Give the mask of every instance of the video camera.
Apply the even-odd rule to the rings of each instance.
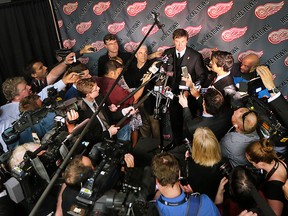
[[[65,157],[70,147],[75,141],[76,137],[69,137],[68,132],[62,127],[55,127],[47,133],[44,136],[41,141],[41,146],[33,152],[26,149],[26,146],[22,148],[24,148],[26,152],[24,154],[23,161],[14,167],[11,171],[11,177],[5,183],[6,188],[10,197],[15,203],[19,203],[23,201],[28,209],[32,209],[46,187],[52,177],[61,164]],[[19,160],[12,155],[13,157],[9,160]],[[24,145],[31,145],[29,143]]]
[[[267,100],[264,98],[260,99],[254,96],[246,95],[248,96],[243,97],[242,100],[243,105],[249,109],[249,110],[253,110],[257,113],[258,117],[258,122],[257,131],[259,135],[261,138],[265,138],[271,140],[275,145],[276,146],[286,146],[288,141],[288,132],[287,128],[285,128],[277,118],[273,112],[268,108],[269,106]]]
[[[77,197],[77,203],[75,203],[67,213],[71,215],[79,215],[84,213],[85,215],[89,213],[105,214],[105,212],[113,213],[118,212],[122,209],[127,209],[130,203],[140,203],[146,203],[146,195],[148,190],[146,186],[147,182],[152,182],[142,178],[141,179],[142,188],[139,183],[137,184],[131,184],[130,177],[136,175],[128,175],[131,171],[130,168],[126,169],[126,176],[120,169],[125,166],[124,155],[129,152],[131,144],[120,142],[119,141],[115,142],[111,140],[107,140],[104,142],[95,144],[89,154],[91,161],[97,164],[97,168],[82,187]],[[117,188],[121,188],[121,190],[114,190]],[[146,174],[149,172],[144,170]],[[151,176],[150,172],[147,176]],[[140,172],[142,177],[143,172]],[[140,211],[138,206],[137,210]]]

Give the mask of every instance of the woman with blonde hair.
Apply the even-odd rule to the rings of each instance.
[[[269,140],[263,139],[262,140],[253,142],[249,144],[249,145],[246,149],[246,158],[252,165],[258,169],[262,169],[267,172],[264,183],[260,189],[263,193],[269,205],[273,210],[277,216],[288,215],[288,211],[285,207],[285,199],[284,194],[282,190],[282,187],[287,179],[287,162],[278,157],[276,153],[273,149],[273,145],[271,144]]]
[[[187,155],[186,151],[186,168],[185,170],[188,177],[188,182],[194,192],[204,193],[208,195],[210,199],[215,200],[219,184],[223,176],[220,171],[220,166],[225,162],[229,161],[221,158],[221,150],[219,142],[214,134],[209,128],[205,127],[198,127],[193,136],[193,140],[191,152],[191,156]],[[227,179],[224,179],[225,183],[227,182]]]

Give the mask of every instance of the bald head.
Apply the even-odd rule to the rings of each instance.
[[[259,59],[258,55],[257,55],[253,53],[246,55],[243,59],[241,63],[240,70],[243,73],[249,73],[254,71],[259,64],[260,59]]]

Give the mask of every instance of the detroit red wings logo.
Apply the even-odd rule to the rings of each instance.
[[[162,46],[160,47],[159,48],[158,46],[157,51],[162,52],[163,52],[167,49],[171,48],[173,46]]]
[[[233,28],[223,31],[222,35],[221,36],[222,39],[226,42],[230,42],[238,38],[239,38],[245,34],[247,30],[247,27],[243,27],[245,28]]]
[[[175,15],[179,13],[183,10],[184,10],[187,4],[187,1],[183,1],[185,2],[176,2],[170,5],[168,5],[166,6],[164,11],[167,17],[174,17]]]
[[[87,21],[89,22],[82,22],[76,26],[76,31],[80,34],[84,34],[92,25],[92,21]]]
[[[223,3],[217,3],[216,5],[212,6],[209,7],[207,12],[209,17],[213,18],[213,19],[217,18],[221,15],[227,12],[232,8],[233,2],[234,1],[229,1],[231,2]]]
[[[132,16],[136,16],[139,13],[145,9],[147,4],[145,0],[144,2],[136,2],[131,5],[130,4],[127,8],[127,11],[128,15]]]
[[[63,6],[63,12],[67,15],[71,15],[78,7],[78,2],[74,2],[76,3],[69,3]]]
[[[141,43],[140,42],[136,43],[137,42],[128,42],[130,43],[126,43],[124,46],[124,49],[128,52],[134,52],[132,51],[136,50],[137,46]]]
[[[122,23],[115,23],[111,24],[108,26],[108,30],[111,34],[115,34],[123,30],[125,26],[125,22],[120,22]]]
[[[284,1],[282,1],[278,3],[266,3],[268,4],[258,6],[255,10],[255,14],[257,18],[262,19],[264,19],[271,15],[275,14],[276,13],[283,7],[284,3]]]
[[[76,39],[71,40],[69,39],[65,40],[63,42],[63,47],[67,48],[68,49],[73,48],[71,47],[75,46],[76,42]]]
[[[238,61],[241,62],[242,62],[243,58],[248,55],[251,54],[256,54],[260,59],[261,57],[262,56],[264,52],[262,51],[247,50],[246,51],[239,54],[238,57]]]
[[[194,26],[189,26],[184,29],[188,32],[189,38],[190,38],[196,35],[201,31],[202,27],[200,24],[199,26],[193,27]]]
[[[60,29],[63,25],[63,20],[58,20],[58,26]]]
[[[91,44],[91,45],[97,49],[97,51],[98,51],[104,48],[104,42],[102,41],[97,41]]]
[[[148,25],[144,26],[141,30],[142,34],[145,35],[146,35],[149,30],[150,29],[152,25]],[[151,31],[148,36],[149,37],[154,34],[160,29],[155,25]]]
[[[268,37],[269,42],[273,44],[277,44],[282,42],[288,39],[288,29],[279,29],[278,31],[274,31],[269,34]]]
[[[108,2],[100,2],[94,5],[93,7],[93,11],[96,15],[100,15],[107,10],[110,6],[110,1],[106,1]]]

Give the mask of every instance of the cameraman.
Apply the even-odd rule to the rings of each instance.
[[[11,126],[13,122],[19,119],[19,102],[24,98],[32,94],[30,85],[28,85],[23,77],[14,77],[6,79],[2,85],[3,93],[5,96],[5,98],[10,102],[0,107],[0,112],[2,112],[0,118],[0,133],[3,134],[4,130]],[[76,72],[63,76],[63,78],[54,84],[46,87],[40,92],[38,94],[42,101],[48,97],[48,89],[53,87],[59,91],[65,88],[66,84],[73,83],[75,78],[79,78],[75,76]],[[0,137],[0,141],[3,147],[4,151],[7,151],[7,147],[5,142],[3,140],[1,135]]]
[[[67,166],[64,173],[65,187],[64,185],[65,188],[62,195],[62,205],[61,203],[63,215],[68,215],[67,212],[71,210],[72,212],[74,206],[77,202],[76,197],[79,193],[81,188],[86,182],[91,175],[93,171],[93,170],[97,169],[97,167],[93,167],[92,162],[88,157],[80,155],[76,155]],[[124,160],[126,164],[127,168],[133,168],[134,166],[134,157],[130,154],[125,154],[124,156]],[[58,195],[61,196],[61,194]]]
[[[159,154],[155,155],[152,160],[152,169],[154,174],[156,178],[156,183],[161,194],[159,198],[158,197],[155,203],[161,215],[198,215],[198,216],[211,215],[211,216],[215,215],[220,216],[220,214],[217,208],[207,195],[203,194],[199,197],[189,196],[184,193],[180,186],[179,178],[180,172],[180,168],[177,160],[175,156],[169,153],[164,152]],[[201,204],[197,207],[197,203],[196,199],[200,199]],[[194,214],[191,212],[195,212]]]

